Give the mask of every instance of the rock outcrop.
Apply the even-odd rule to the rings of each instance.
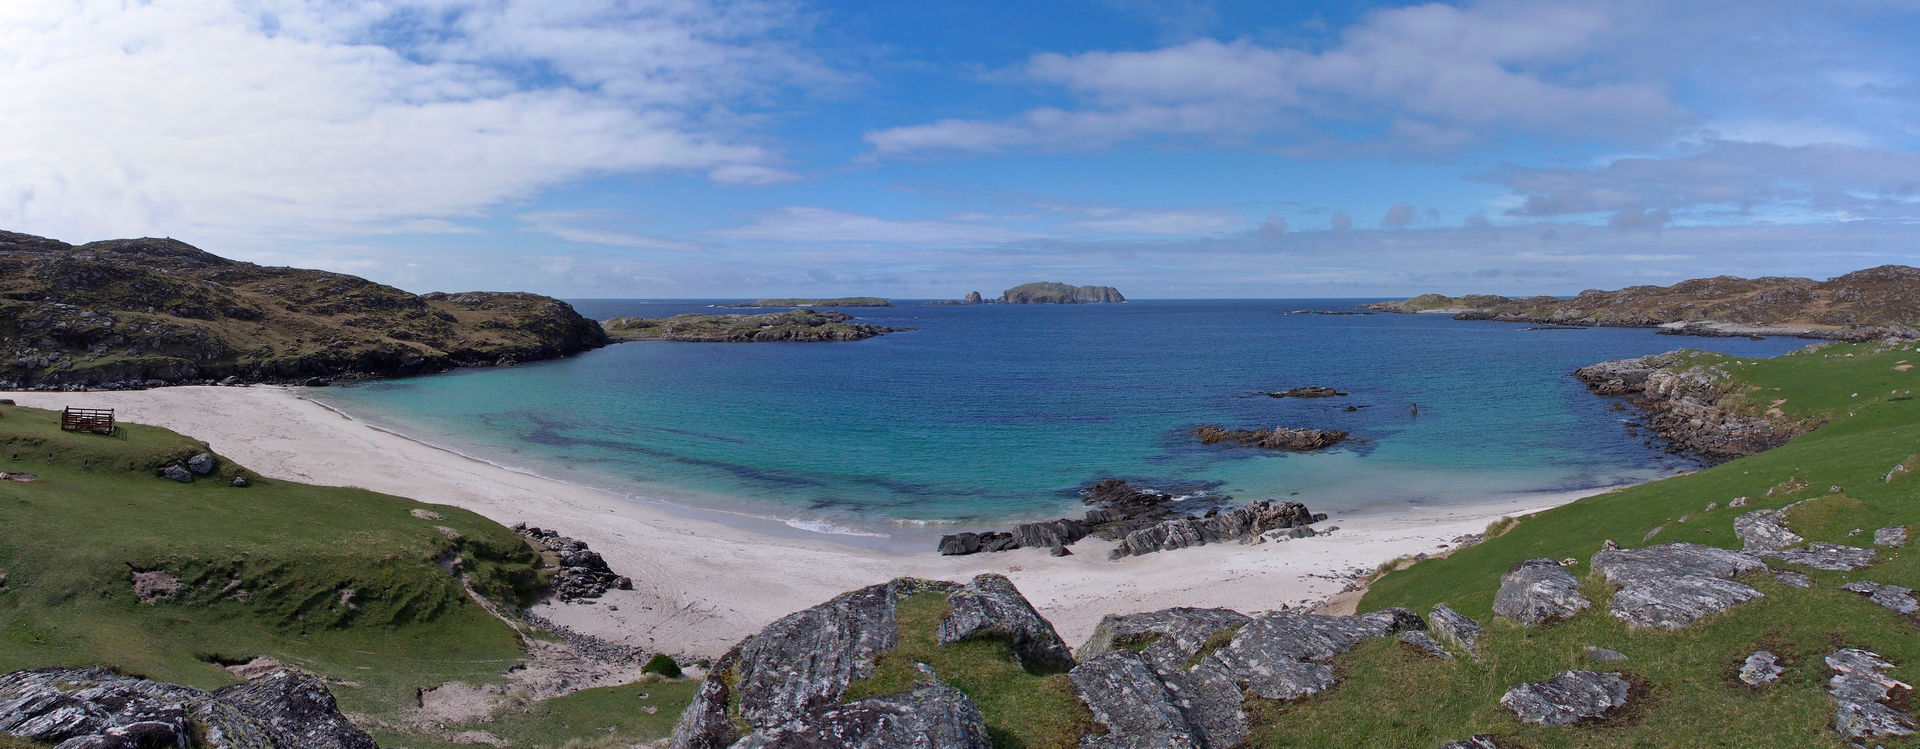
[[[1908,539],[1908,530],[1904,525],[1877,529],[1874,536],[1874,542],[1876,546],[1903,547],[1907,545]]]
[[[1282,391],[1267,392],[1268,396],[1276,398],[1320,398],[1345,396],[1349,393],[1341,392],[1332,387],[1318,386],[1301,386]]]
[[[1568,618],[1592,606],[1591,602],[1580,594],[1578,581],[1555,561],[1548,559],[1528,559],[1518,563],[1504,574],[1492,608],[1496,614],[1530,627]]]
[[[1073,668],[1075,662],[1072,652],[1060,638],[1050,623],[1040,616],[1005,576],[984,573],[950,594],[951,612],[940,624],[936,637],[942,646],[981,637],[1005,640],[1023,664],[1030,668],[1064,671]]]
[[[895,749],[911,747],[930,749],[991,749],[992,745],[978,707],[966,695],[931,676],[907,692],[867,698],[817,710],[775,727],[756,731],[732,745],[732,749]]]
[[[1326,517],[1311,513],[1305,505],[1297,502],[1272,503],[1255,500],[1242,507],[1226,511],[1212,511],[1201,517],[1181,517],[1164,520],[1155,525],[1128,533],[1108,555],[1111,559],[1228,541],[1251,543],[1265,533],[1276,529],[1303,528]]]
[[[1877,583],[1870,581],[1855,581],[1842,586],[1845,590],[1867,596],[1874,602],[1899,614],[1912,614],[1920,610],[1920,601],[1916,601],[1913,590],[1908,588]]]
[[[1861,741],[1879,737],[1911,736],[1916,728],[1913,716],[1891,706],[1888,702],[1895,689],[1911,691],[1911,687],[1889,677],[1885,672],[1896,667],[1876,654],[1861,649],[1843,648],[1826,657],[1825,662],[1836,674],[1829,680],[1829,691],[1836,701],[1834,728],[1844,738],[1851,741]]]
[[[1812,542],[1803,547],[1759,552],[1761,557],[1831,571],[1851,571],[1872,565],[1877,553],[1871,549],[1821,542]]]
[[[607,344],[605,331],[562,301],[530,294],[482,292],[417,295],[348,275],[312,270],[267,267],[225,259],[172,239],[111,240],[76,246],[22,234],[0,231],[0,320],[9,321],[0,342],[0,389],[98,388],[119,389],[167,385],[266,382],[297,384],[311,380],[423,374],[461,367],[532,361],[568,355]]]
[[[1436,636],[1458,647],[1469,654],[1475,661],[1479,659],[1478,640],[1485,633],[1479,624],[1472,619],[1453,610],[1445,604],[1439,604],[1432,609],[1427,618],[1429,630]]]
[[[1520,684],[1509,689],[1499,702],[1523,721],[1536,724],[1559,726],[1601,719],[1628,703],[1632,685],[1618,673],[1569,670],[1543,681]]]
[[[1766,650],[1760,650],[1748,656],[1742,663],[1737,673],[1737,679],[1750,686],[1760,686],[1775,681],[1784,671],[1776,654]]]
[[[553,596],[563,602],[597,598],[614,589],[625,590],[633,589],[631,580],[612,571],[600,554],[590,550],[585,542],[559,535],[556,531],[527,526],[523,523],[512,528],[536,547],[542,549],[554,564],[555,572],[549,579],[548,588]]]
[[[1609,604],[1608,613],[1634,627],[1679,629],[1713,613],[1762,597],[1758,590],[1730,579],[1738,575],[1767,569],[1757,557],[1747,553],[1689,543],[1672,543],[1648,548],[1603,550],[1595,554],[1590,564],[1609,581],[1622,586]]]
[[[289,669],[277,669],[245,683],[212,692],[122,675],[100,668],[50,668],[15,672],[0,678],[0,733],[75,749],[113,749],[163,745],[245,749],[271,746],[280,749],[376,749],[373,739],[342,717],[332,696],[316,677]]]
[[[1227,541],[1257,543],[1261,534],[1272,530],[1303,527],[1327,519],[1324,514],[1313,514],[1301,503],[1255,501],[1229,511],[1214,506],[1199,514],[1175,514],[1171,493],[1133,486],[1121,479],[1105,479],[1081,491],[1083,501],[1094,506],[1080,519],[1064,518],[1018,525],[1010,532],[963,532],[942,536],[937,549],[943,555],[959,555],[1027,548],[1062,549],[1090,535],[1119,542],[1109,557],[1114,558]]]
[[[1621,396],[1642,411],[1646,426],[1667,442],[1669,451],[1689,454],[1716,461],[1728,460],[1778,447],[1816,425],[1801,422],[1775,421],[1720,407],[1721,400],[1727,393],[1727,373],[1707,367],[1685,367],[1677,351],[1647,357],[1604,362],[1577,369],[1574,374],[1595,394]]]
[[[1202,444],[1212,445],[1225,442],[1247,446],[1298,452],[1320,450],[1342,442],[1350,435],[1345,431],[1329,429],[1307,429],[1280,427],[1257,430],[1231,430],[1209,425],[1195,427],[1194,433]]]
[[[1125,297],[1115,288],[1108,286],[1077,286],[1056,282],[1032,282],[1005,290],[998,301],[1005,304],[1073,304],[1126,302]]]

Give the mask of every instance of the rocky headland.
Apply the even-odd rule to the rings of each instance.
[[[566,356],[607,344],[606,333],[563,301],[533,294],[488,292],[414,294],[349,275],[313,270],[268,267],[226,259],[172,239],[109,240],[79,245],[18,233],[0,232],[0,389],[123,389],[166,385],[258,382],[287,383],[422,374],[462,367],[507,364]]]
[[[1765,277],[1750,279],[1728,276],[1688,280],[1668,286],[1634,286],[1614,291],[1588,290],[1570,298],[1539,296],[1515,298],[1493,295],[1447,296],[1429,293],[1406,300],[1368,304],[1368,309],[1400,313],[1442,313],[1466,320],[1486,320],[1576,326],[1660,327],[1675,335],[1735,336],[1776,335],[1861,341],[1890,337],[1920,338],[1920,268],[1886,264],[1820,281],[1794,277]]]
[[[721,305],[730,308],[791,308],[814,307],[891,307],[895,305],[888,299],[879,297],[843,297],[841,298],[797,298],[765,299]]]
[[[1110,286],[1077,286],[1056,282],[1032,282],[1008,289],[997,299],[1000,304],[1062,304],[1117,303],[1127,301],[1118,289]]]
[[[905,329],[854,322],[852,315],[832,310],[798,309],[784,312],[748,314],[684,314],[666,318],[614,318],[601,323],[608,334],[618,341],[735,342],[837,342],[862,340]]]
[[[1574,373],[1594,394],[1623,397],[1642,412],[1645,425],[1667,444],[1667,450],[1718,462],[1754,454],[1783,444],[1820,424],[1790,419],[1777,410],[1760,411],[1744,399],[1732,403],[1728,397],[1739,392],[1730,382],[1729,373],[1712,365],[1693,365],[1685,352],[1677,351],[1645,357],[1604,362],[1577,369]]]

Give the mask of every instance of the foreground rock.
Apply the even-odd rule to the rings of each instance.
[[[521,524],[514,525],[514,530],[538,548],[543,549],[555,564],[556,572],[549,579],[548,587],[554,597],[563,602],[597,598],[612,589],[631,590],[632,584],[629,578],[614,573],[599,553],[589,550],[585,542],[560,535],[554,531]]]
[[[1327,429],[1303,429],[1280,427],[1261,430],[1229,430],[1209,425],[1194,428],[1194,433],[1203,444],[1213,445],[1225,442],[1247,446],[1298,452],[1320,450],[1342,442],[1350,435],[1345,431]]]
[[[1478,641],[1484,630],[1472,619],[1456,612],[1446,605],[1442,604],[1434,607],[1430,612],[1427,618],[1428,625],[1433,634],[1463,650],[1476,660],[1479,660]]]
[[[1713,613],[1762,597],[1758,590],[1728,578],[1765,569],[1765,565],[1752,554],[1688,543],[1673,543],[1640,549],[1612,549],[1596,553],[1591,563],[1594,570],[1623,588],[1614,595],[1607,612],[1632,626],[1677,630]]]
[[[375,749],[375,742],[341,715],[331,694],[318,679],[302,672],[281,668],[242,684],[211,692],[117,674],[102,668],[53,669],[19,671],[0,678],[0,733],[75,749],[157,746],[234,748],[273,747],[280,749]]]
[[[1899,737],[1913,735],[1915,726],[1914,717],[1887,704],[1895,689],[1911,691],[1911,687],[1884,674],[1895,665],[1869,651],[1848,648],[1837,651],[1824,660],[1836,672],[1829,682],[1829,691],[1836,701],[1835,730],[1846,739],[1858,741],[1881,737]]]
[[[1874,602],[1899,614],[1912,614],[1920,610],[1920,601],[1916,601],[1913,590],[1898,586],[1881,584],[1869,581],[1856,581],[1843,586],[1845,590],[1867,596]]]
[[[1492,608],[1496,614],[1530,627],[1568,618],[1592,606],[1591,602],[1580,594],[1578,581],[1555,561],[1548,559],[1529,559],[1518,563],[1504,574]]]
[[[1783,515],[1788,508],[1754,510],[1737,517],[1734,522],[1734,532],[1742,540],[1744,550],[1753,552],[1782,550],[1802,543],[1806,540],[1785,527]]]
[[[1567,670],[1545,681],[1520,684],[1509,689],[1500,700],[1500,704],[1512,711],[1523,721],[1537,724],[1557,726],[1601,719],[1627,704],[1631,689],[1631,684],[1618,673]]]
[[[921,746],[930,749],[991,749],[992,745],[978,707],[964,694],[930,676],[908,692],[862,699],[811,713],[777,727],[756,731],[732,745],[734,749],[810,749],[832,747],[842,749],[896,749]]]
[[[1071,669],[1075,664],[1073,654],[1048,622],[1039,615],[1006,577],[995,574],[982,574],[948,596],[952,611],[940,624],[937,634],[939,644],[948,645],[979,637],[1000,639],[1007,642],[1024,665],[1030,668],[1063,671]]]
[[[1685,366],[1677,351],[1635,359],[1604,362],[1577,369],[1574,375],[1599,395],[1623,396],[1643,413],[1646,426],[1667,442],[1670,452],[1693,454],[1714,461],[1728,460],[1763,451],[1784,444],[1815,425],[1781,419],[1777,422],[1720,407],[1720,401],[1727,393],[1727,372],[1709,367]]]

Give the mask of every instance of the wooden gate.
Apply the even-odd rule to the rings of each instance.
[[[115,427],[114,409],[85,409],[68,407],[62,411],[61,428],[67,431],[77,431],[104,434],[113,434]]]

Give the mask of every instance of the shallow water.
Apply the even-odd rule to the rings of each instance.
[[[797,528],[842,533],[897,533],[920,526],[976,526],[1077,512],[1072,489],[1114,475],[1207,498],[1293,498],[1334,513],[1465,502],[1525,492],[1571,490],[1645,480],[1694,466],[1630,434],[1612,400],[1593,396],[1568,374],[1582,364],[1687,347],[1766,357],[1804,346],[1807,341],[1669,337],[1645,329],[1527,330],[1525,325],[1455,321],[1436,315],[1307,316],[1290,310],[1348,310],[1358,300],[1212,300],[1064,306],[917,306],[848,310],[867,322],[918,329],[849,344],[621,344],[560,361],[310,390],[307,395],[376,425],[495,462],[631,495],[780,519]],[[1198,445],[1189,432],[1199,423],[1241,428],[1326,427],[1352,431],[1353,442],[1322,453],[1281,455],[1252,449]],[[706,302],[575,301],[580,312],[599,319],[709,310]],[[1351,395],[1324,399],[1269,398],[1262,391],[1328,384]]]

